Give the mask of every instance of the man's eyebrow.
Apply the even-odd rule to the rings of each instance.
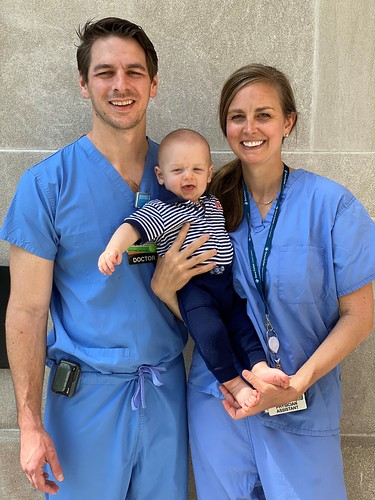
[[[115,66],[114,65],[105,63],[102,63],[95,66],[94,66],[93,70],[94,72],[99,70],[106,69],[111,69]],[[126,67],[128,69],[139,69],[145,71],[146,71],[146,68],[141,64],[137,63],[127,64]]]
[[[140,69],[144,71],[147,71],[147,68],[141,64],[139,63],[132,63],[134,64],[129,64],[125,66],[129,69]]]
[[[112,68],[112,65],[108,64],[106,64],[102,63],[104,64],[99,64],[94,67],[93,70],[93,71],[97,71],[103,69],[108,69]]]

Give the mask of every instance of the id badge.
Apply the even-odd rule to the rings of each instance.
[[[136,208],[140,208],[148,202],[150,201],[151,197],[149,193],[142,192],[138,192],[136,193],[135,206]]]
[[[307,408],[307,406],[305,394],[302,394],[302,395],[298,400],[294,401],[279,406],[268,408],[270,409],[264,411],[271,416],[279,415],[292,412],[303,410]]]
[[[132,246],[127,249],[128,261],[129,265],[143,264],[148,263],[156,263],[157,258],[156,247],[156,243],[145,243],[147,244],[135,245]]]

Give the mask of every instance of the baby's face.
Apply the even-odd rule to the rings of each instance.
[[[192,141],[176,141],[172,142],[164,149],[163,154],[159,161],[160,163],[159,167],[155,167],[155,171],[160,184],[164,184],[167,189],[171,191],[181,199],[188,200],[198,203],[199,197],[203,195],[207,188],[207,185],[211,180],[213,169],[208,148],[202,141]]]

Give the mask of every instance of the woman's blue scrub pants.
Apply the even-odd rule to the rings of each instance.
[[[189,433],[196,486],[199,500],[333,500],[343,500],[347,498],[343,474],[343,467],[339,435],[320,437],[301,435],[265,427],[255,415],[238,421],[233,420],[226,412],[220,399],[210,395],[192,390],[189,386],[188,394]]]

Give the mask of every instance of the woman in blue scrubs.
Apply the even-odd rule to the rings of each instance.
[[[238,293],[248,301],[248,313],[263,344],[270,366],[278,366],[291,376],[290,388],[283,389],[259,381],[250,371],[242,374],[260,393],[259,405],[245,415],[228,392],[223,406],[220,388],[195,350],[191,367],[188,395],[190,442],[198,496],[200,500],[266,499],[341,500],[346,498],[340,442],[341,393],[340,362],[369,335],[373,325],[373,294],[371,281],[375,279],[375,225],[359,201],[343,186],[304,170],[288,168],[282,161],[282,145],[294,128],[298,118],[292,89],[286,76],[274,68],[261,65],[249,65],[238,70],[229,77],[222,90],[220,106],[220,125],[237,159],[218,170],[211,189],[221,201],[235,250],[234,281]],[[177,242],[158,270],[153,289],[173,308],[175,287],[182,284],[171,271],[164,272],[162,266],[172,266],[184,277],[189,264],[179,251]]]

